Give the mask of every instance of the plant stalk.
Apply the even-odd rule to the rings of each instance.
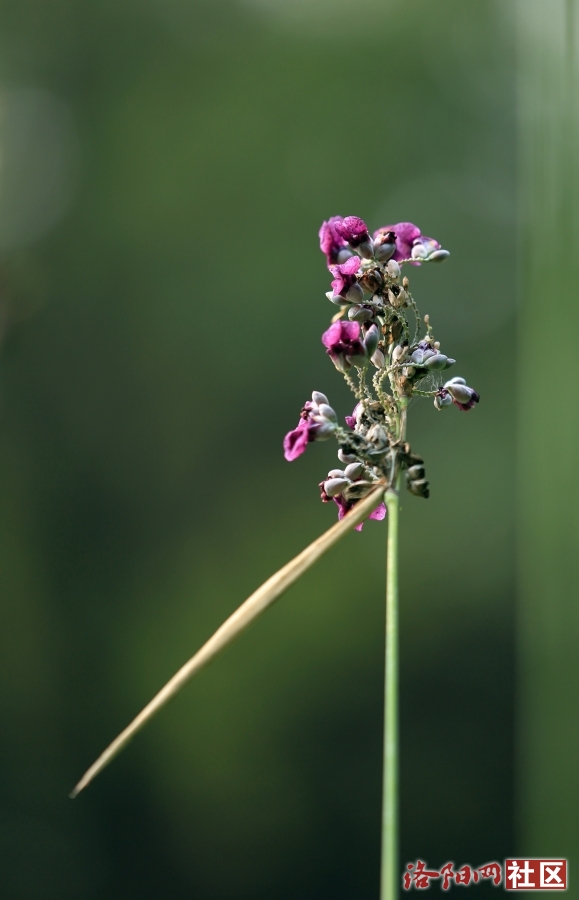
[[[94,778],[124,747],[139,730],[171,699],[181,690],[188,681],[228,646],[264,611],[279,597],[326,552],[353,528],[365,519],[382,501],[384,486],[377,483],[376,489],[361,501],[341,520],[337,522],[296,557],[267,580],[230,616],[201,648],[165,685],[138,715],[111,743],[87,771],[71,793],[71,798],[76,797]]]
[[[398,851],[399,847],[399,762],[398,657],[398,543],[399,497],[396,490],[388,489],[385,495],[388,517],[386,593],[385,687],[384,744],[381,871],[381,900],[396,900],[398,895],[399,875]]]

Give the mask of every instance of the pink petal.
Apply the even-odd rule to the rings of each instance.
[[[283,444],[285,457],[287,461],[292,461],[296,459],[305,452],[309,439],[309,428],[306,420],[301,420],[296,429],[286,434]]]
[[[369,518],[375,520],[379,521],[383,520],[386,516],[387,511],[384,503],[382,503],[370,514]]]
[[[417,226],[409,222],[402,222],[393,226],[389,229],[395,232],[398,240],[411,244],[415,240],[421,236],[421,231]]]
[[[361,265],[361,259],[357,256],[353,256],[340,265],[341,272],[346,275],[352,275],[358,272]]]

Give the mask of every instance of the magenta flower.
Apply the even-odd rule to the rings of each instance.
[[[353,254],[349,248],[347,241],[338,233],[337,226],[341,224],[344,220],[341,216],[333,216],[328,221],[324,221],[319,232],[320,248],[326,257],[328,268],[337,263],[342,263]]]
[[[390,232],[394,232],[396,236],[396,248],[392,257],[395,261],[412,260],[412,265],[420,265],[420,259],[424,259],[436,251],[441,250],[441,246],[436,240],[422,235],[420,229],[411,222],[403,222],[395,225],[384,226],[374,233],[374,239],[379,241]]]
[[[355,248],[362,244],[370,241],[369,231],[365,223],[361,218],[354,216],[349,216],[338,222],[336,222],[335,229],[338,235],[351,246]]]
[[[368,259],[372,259],[374,250],[373,243],[365,223],[362,219],[356,216],[348,216],[341,221],[336,223],[335,229],[339,236],[345,240],[351,248],[355,250],[361,256]]]
[[[331,325],[329,329],[322,335],[322,342],[326,348],[326,351],[339,371],[346,372],[354,365],[361,367],[367,363],[365,347],[360,339],[360,324],[355,322],[339,320]]]
[[[329,267],[331,274],[335,277],[331,284],[334,295],[346,298],[351,288],[358,284],[355,275],[360,268],[361,262],[359,256],[353,256],[341,264],[335,265]],[[355,293],[356,300],[359,301],[359,295],[363,297],[361,289]]]
[[[295,429],[286,434],[283,444],[285,459],[292,462],[305,452],[308,443],[329,438],[336,428],[336,415],[333,409],[329,406],[327,398],[322,393],[316,391],[312,392],[312,400],[305,403],[300,413],[300,421]]]

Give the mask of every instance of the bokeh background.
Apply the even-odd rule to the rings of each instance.
[[[437,414],[427,400],[411,409],[410,440],[426,460],[432,499],[404,498],[402,522],[402,860],[479,865],[514,853],[514,512],[515,429],[512,396],[516,302],[514,23],[505,4],[370,0],[356,5],[336,0],[7,0],[0,14],[0,307],[3,342],[0,364],[0,503],[2,727],[0,881],[10,900],[74,900],[374,898],[378,889],[380,816],[385,526],[374,522],[336,548],[229,651],[189,686],[76,802],[66,796],[84,769],[161,685],[257,585],[334,521],[334,511],[319,502],[317,483],[334,464],[334,446],[320,443],[290,466],[282,458],[281,441],[313,388],[327,393],[341,416],[350,412],[353,398],[323,352],[319,339],[333,311],[324,296],[329,280],[316,238],[320,222],[332,214],[360,214],[373,228],[409,218],[452,251],[448,264],[411,272],[411,288],[444,347],[483,398],[474,414]]]

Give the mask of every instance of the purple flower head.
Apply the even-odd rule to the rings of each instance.
[[[338,235],[352,247],[356,249],[360,244],[369,242],[370,238],[367,226],[361,218],[354,216],[349,216],[336,223],[335,228]]]
[[[392,257],[395,261],[412,259],[412,265],[420,265],[420,259],[424,259],[436,250],[440,250],[441,246],[436,240],[422,235],[420,229],[411,222],[402,222],[395,225],[384,226],[374,233],[374,239],[380,241],[390,232],[394,232],[396,236],[396,248]]]
[[[339,371],[346,372],[354,365],[361,366],[366,363],[366,350],[360,338],[360,324],[355,322],[339,320],[331,325],[329,329],[322,335],[322,342],[326,348],[328,354]]]
[[[319,231],[320,249],[326,256],[328,268],[332,265],[342,262],[351,255],[347,242],[337,231],[337,226],[345,220],[340,216],[333,216],[328,221],[324,221]]]
[[[345,297],[353,286],[357,283],[355,275],[360,268],[361,262],[358,256],[353,256],[341,264],[329,267],[331,274],[335,277],[331,284],[335,295]]]
[[[456,405],[463,411],[468,411],[476,405],[480,400],[480,395],[466,384],[463,378],[456,377],[445,383],[442,389],[438,392],[437,396],[442,401],[449,396],[452,398],[452,402]]]
[[[305,452],[308,443],[318,440],[324,440],[330,437],[336,426],[336,415],[334,411],[329,405],[325,396],[319,392],[313,391],[312,400],[305,403],[300,413],[300,421],[295,429],[286,434],[283,444],[285,459],[292,462]]]

